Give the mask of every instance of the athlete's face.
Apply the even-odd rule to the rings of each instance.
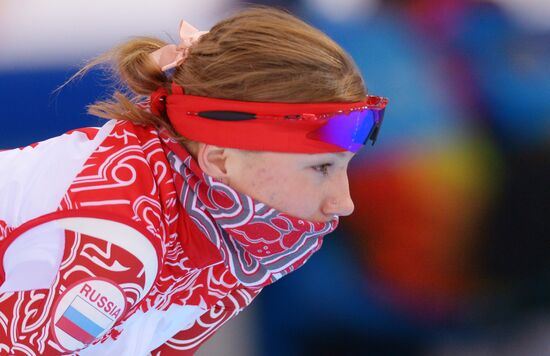
[[[211,171],[212,167],[205,167],[210,170],[205,172],[221,180],[236,190],[245,194],[278,210],[296,217],[319,222],[331,221],[335,215],[342,216],[350,215],[354,209],[354,204],[350,196],[347,172],[348,163],[354,155],[352,152],[321,154],[300,154],[265,152],[254,152],[231,149],[224,149],[224,153],[218,155],[214,154],[210,155],[210,161],[207,165],[213,162],[219,165],[223,162],[223,171]],[[204,170],[203,164],[199,158],[199,163]]]

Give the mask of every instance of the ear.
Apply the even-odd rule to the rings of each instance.
[[[199,166],[205,173],[214,178],[221,180],[222,182],[226,181],[227,175],[227,169],[226,165],[227,159],[227,152],[226,148],[201,143],[198,148],[197,155],[197,159]]]

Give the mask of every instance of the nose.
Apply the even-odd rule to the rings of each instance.
[[[322,211],[325,215],[329,215],[348,216],[352,214],[354,210],[354,204],[350,194],[349,183],[347,175],[347,172],[344,171],[334,182],[323,204]]]

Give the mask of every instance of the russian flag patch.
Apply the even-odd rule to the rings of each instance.
[[[78,283],[67,289],[54,309],[53,330],[58,343],[68,351],[74,351],[83,348],[106,333],[124,313],[125,304],[124,294],[120,288],[111,281],[104,279],[89,279]]]

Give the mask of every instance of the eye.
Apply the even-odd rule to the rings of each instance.
[[[325,176],[329,175],[328,174],[328,170],[332,165],[332,163],[327,163],[319,165],[318,165],[311,167],[315,170]]]

